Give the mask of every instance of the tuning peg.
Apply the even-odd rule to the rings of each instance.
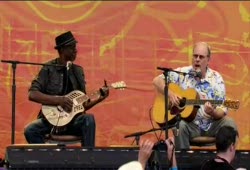
[[[104,86],[107,87],[107,82],[104,78]]]

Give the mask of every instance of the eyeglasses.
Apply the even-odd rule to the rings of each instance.
[[[207,56],[197,54],[193,54],[193,56],[196,60],[199,56],[200,59],[203,59]]]

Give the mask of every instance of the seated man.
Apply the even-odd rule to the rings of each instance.
[[[69,31],[60,35],[55,38],[56,44],[55,49],[58,51],[59,57],[52,60],[42,67],[36,78],[32,82],[29,91],[29,100],[39,103],[43,105],[54,106],[59,111],[63,111],[67,113],[72,114],[73,101],[66,95],[73,91],[78,90],[86,94],[84,71],[82,67],[72,63],[76,58],[77,52],[76,45],[77,41],[71,32]],[[54,124],[49,123],[47,115],[41,110],[36,120],[32,122],[25,128],[24,132],[27,142],[37,144],[45,142],[45,135],[48,134],[70,135],[81,136],[82,146],[89,147],[95,147],[95,123],[94,116],[90,114],[84,114],[80,113],[76,114],[72,120],[64,126],[56,126],[61,122],[57,122]],[[82,103],[85,111],[89,109],[106,98],[108,96],[109,92],[108,88],[104,87],[100,89],[100,95],[95,99],[90,99]],[[55,115],[58,116],[58,121],[60,113]]]
[[[217,71],[213,70],[209,67],[209,63],[211,59],[211,52],[210,48],[206,42],[200,42],[194,45],[193,52],[192,65],[184,67],[177,68],[176,71],[182,72],[188,74],[186,76],[172,72],[170,72],[168,77],[170,82],[175,84],[179,86],[184,90],[192,88],[198,93],[198,97],[202,100],[219,100],[224,101],[226,96],[225,87],[224,81],[222,77]],[[237,129],[236,125],[232,119],[226,116],[227,114],[227,108],[222,105],[215,106],[210,102],[208,101],[203,104],[205,105],[200,105],[196,115],[194,115],[195,118],[191,121],[181,120],[179,124],[179,135],[176,136],[175,140],[176,146],[176,150],[188,150],[190,147],[190,140],[195,137],[200,136],[209,136],[214,137],[218,130],[223,126],[227,125]],[[163,74],[162,74],[154,78],[153,83],[155,87],[159,93],[164,94],[165,78]],[[168,89],[168,98],[171,106],[180,106],[180,100],[184,96],[180,96],[174,91]]]

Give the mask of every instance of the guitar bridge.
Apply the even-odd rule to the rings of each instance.
[[[61,106],[57,106],[57,108],[59,112],[63,112],[64,111],[62,107]]]

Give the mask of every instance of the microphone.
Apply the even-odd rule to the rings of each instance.
[[[71,61],[67,61],[66,67],[68,72],[68,70],[69,70],[72,64],[72,62]]]
[[[198,71],[196,77],[198,77],[200,80],[202,78],[202,74],[201,71]]]
[[[199,69],[192,71],[188,73],[189,75],[195,78],[197,78],[201,79],[202,78],[202,74],[200,69]]]

